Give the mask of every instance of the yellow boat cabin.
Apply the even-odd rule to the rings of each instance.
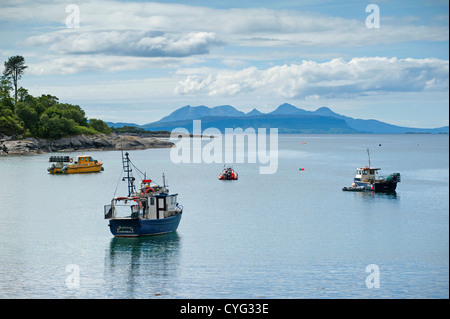
[[[98,172],[103,171],[103,163],[93,159],[90,155],[83,155],[77,157],[74,162],[72,157],[66,156],[51,156],[49,161],[53,164],[48,168],[48,172],[52,174],[66,174],[87,173]]]

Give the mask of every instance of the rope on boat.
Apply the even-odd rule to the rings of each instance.
[[[134,168],[143,176],[142,178],[140,177],[141,179],[145,178],[146,174],[147,173],[144,173],[137,168],[131,160],[129,160],[129,161]]]
[[[139,177],[142,181],[142,179],[146,179],[146,173],[144,173],[137,167],[135,165],[131,160],[130,158],[129,160],[130,164],[139,172],[137,173],[141,175]],[[160,185],[161,184],[157,183],[153,180],[153,181],[156,185]]]
[[[122,178],[122,176],[123,170],[121,170],[119,177],[114,193],[113,198],[114,198],[116,197],[116,193],[120,182]]]

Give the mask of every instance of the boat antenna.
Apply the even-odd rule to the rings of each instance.
[[[369,167],[371,167],[370,154],[370,152],[368,148],[367,149],[368,159]]]
[[[164,191],[166,191],[166,187],[169,185],[166,185],[165,174],[165,173],[162,174],[163,182],[163,187]]]
[[[122,150],[122,155],[123,171],[128,175],[125,177],[123,177],[122,181],[126,181],[124,180],[126,179],[128,183],[128,197],[130,197],[133,192],[134,188],[134,182],[135,178],[130,174],[132,171],[129,164],[130,162],[130,160],[128,156],[129,154],[127,151],[125,154],[125,158]]]

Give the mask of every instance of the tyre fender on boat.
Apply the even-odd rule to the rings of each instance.
[[[146,187],[144,191],[146,193],[154,192],[154,189],[150,187]]]

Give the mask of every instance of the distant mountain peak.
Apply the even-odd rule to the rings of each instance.
[[[218,105],[220,106],[216,106],[209,109],[231,109],[236,110],[233,106],[229,105]]]
[[[277,107],[277,109],[267,114],[276,115],[303,115],[307,113],[309,113],[308,112],[293,105],[288,103],[284,103]]]
[[[284,104],[279,105],[277,109],[282,109],[291,110],[298,109],[297,107],[291,104],[287,103],[282,103]]]
[[[324,111],[331,111],[331,112],[333,111],[329,108],[324,106],[325,107],[321,107],[316,110],[317,111],[321,110]]]
[[[254,110],[249,111],[251,112],[246,113],[246,116],[256,116],[264,114],[255,108],[252,109]]]
[[[204,117],[210,116],[233,117],[242,116],[246,114],[240,111],[239,111],[230,105],[222,105],[211,108],[207,107],[203,105],[197,106],[193,106],[188,105],[176,110],[167,116],[161,119],[156,123],[172,122],[176,121],[191,120],[200,119]]]
[[[326,107],[320,107],[320,108],[313,112],[317,115],[334,116],[338,115],[337,113],[333,112],[330,108]]]

